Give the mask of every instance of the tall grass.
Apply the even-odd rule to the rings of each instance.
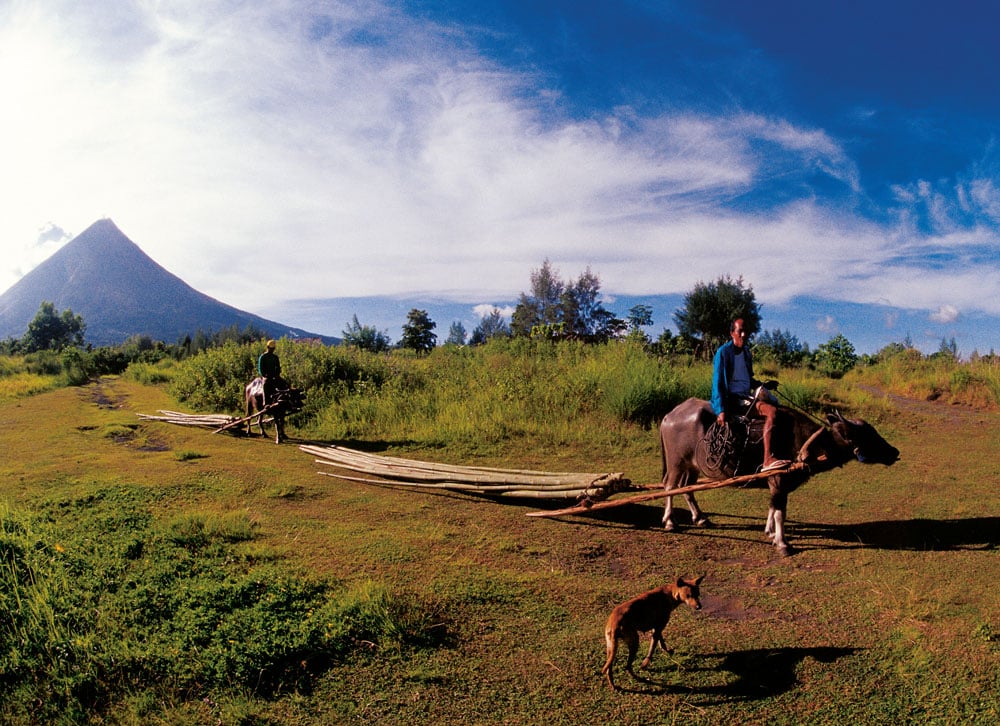
[[[164,359],[155,363],[137,361],[130,364],[123,375],[127,378],[146,385],[153,385],[171,382],[176,372],[176,362],[171,359]]]
[[[933,355],[925,358],[917,350],[907,349],[885,357],[872,365],[855,368],[849,375],[849,380],[862,385],[874,386],[884,391],[911,398],[946,401],[978,407],[993,408],[1000,406],[1000,358],[993,356],[980,357],[969,361],[961,361],[949,355]]]
[[[302,419],[311,419],[319,410],[358,388],[379,387],[391,374],[385,357],[350,348],[301,345],[281,340],[277,350],[281,360],[283,376],[293,385],[308,390],[308,395]],[[243,386],[256,375],[256,361],[262,351],[260,345],[241,345],[231,342],[219,347],[207,349],[179,365],[170,382],[170,391],[181,400],[214,412],[238,412],[243,406]]]
[[[390,375],[379,385],[359,386],[318,413],[308,429],[313,436],[330,439],[364,438],[403,442],[416,439],[427,445],[484,449],[528,438],[537,443],[555,445],[580,438],[596,419],[611,427],[625,423],[649,427],[680,401],[691,395],[707,395],[707,378],[703,370],[675,368],[644,353],[640,347],[622,344],[602,346],[532,340],[497,340],[480,348],[442,348],[425,357],[393,355]]]
[[[368,440],[404,445],[412,441],[426,447],[456,447],[464,456],[479,452],[488,456],[528,438],[538,448],[554,448],[570,443],[581,447],[594,443],[594,426],[610,443],[620,426],[654,427],[671,408],[688,397],[709,398],[711,391],[711,364],[655,357],[633,342],[615,342],[604,345],[520,339],[495,339],[483,347],[443,347],[423,356],[400,351],[377,355],[350,349],[301,346],[283,341],[278,348],[287,380],[307,390],[307,408],[292,421],[304,435],[325,440]],[[190,405],[205,412],[237,409],[243,384],[252,374],[257,347],[231,344],[201,354],[179,365],[170,389]],[[766,372],[782,378],[781,392],[791,404],[814,412],[831,404],[830,381],[805,369]]]

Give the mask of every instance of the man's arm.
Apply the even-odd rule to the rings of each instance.
[[[728,393],[728,378],[726,370],[726,346],[724,345],[716,352],[713,363],[713,374],[712,385],[711,404],[713,411],[719,418],[720,423],[724,422],[725,408],[725,400]]]

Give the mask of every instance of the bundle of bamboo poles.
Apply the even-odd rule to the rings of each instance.
[[[231,416],[223,414],[192,414],[163,410],[159,410],[160,416],[138,413],[138,417],[144,420],[158,421],[182,425],[201,426],[217,429],[239,420]]]
[[[378,484],[450,490],[495,497],[600,500],[620,491],[629,490],[631,483],[620,473],[590,473],[548,472],[440,464],[366,453],[334,445],[325,446],[301,445],[300,449],[315,456],[318,464],[334,466],[362,474],[379,477],[374,479],[321,471],[320,474],[346,480]]]

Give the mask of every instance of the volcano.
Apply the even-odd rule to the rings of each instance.
[[[43,301],[53,302],[57,313],[69,308],[84,319],[86,342],[98,346],[119,344],[138,334],[168,343],[177,342],[200,331],[207,334],[235,327],[241,331],[251,325],[269,337],[310,338],[332,343],[336,340],[254,315],[221,302],[194,289],[151,259],[108,218],[94,223],[21,279],[0,296],[0,338],[22,337]]]

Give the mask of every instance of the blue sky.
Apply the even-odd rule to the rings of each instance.
[[[638,301],[654,306],[653,336],[671,323],[680,297],[701,281],[740,276],[755,290],[766,329],[786,328],[813,347],[842,332],[864,353],[907,338],[929,353],[952,337],[963,354],[1000,348],[1000,51],[994,37],[1000,13],[994,2],[812,2],[501,0],[98,2],[0,0],[0,158],[1,290],[91,223],[106,215],[158,262],[198,289],[240,308],[325,334],[339,335],[353,314],[396,338],[410,306],[428,308],[442,338],[454,319],[471,331],[483,309],[511,306],[545,258],[567,279],[590,267],[600,278],[608,307],[623,315]]]

